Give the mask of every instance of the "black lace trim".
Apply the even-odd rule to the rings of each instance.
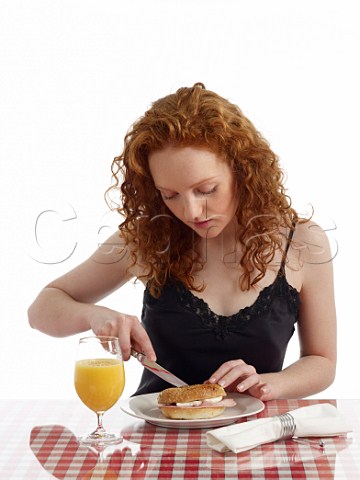
[[[204,326],[213,330],[215,335],[219,339],[224,339],[229,330],[238,332],[246,327],[246,324],[256,317],[260,317],[268,313],[275,298],[279,297],[284,298],[290,311],[294,316],[297,321],[300,304],[299,292],[287,282],[285,275],[280,271],[273,283],[261,290],[258,297],[252,305],[241,309],[235,314],[228,316],[219,315],[212,311],[207,303],[202,299],[197,297],[180,282],[173,284],[178,294],[177,297],[179,305],[192,313],[197,315],[201,320]],[[146,287],[144,294],[144,303],[154,304],[160,300],[153,298]]]
[[[254,303],[250,306],[244,307],[234,314],[229,316],[218,315],[212,311],[207,303],[202,299],[197,297],[182,284],[178,284],[177,287],[181,306],[194,313],[200,317],[204,326],[213,329],[217,338],[222,339],[226,336],[230,329],[236,331],[243,330],[248,322],[255,317],[260,317],[268,313],[275,297],[284,297],[290,310],[297,319],[300,303],[299,292],[287,282],[286,277],[282,275],[278,275],[273,283],[262,290]]]

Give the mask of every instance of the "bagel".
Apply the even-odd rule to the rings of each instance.
[[[232,406],[237,405],[235,401],[228,399],[224,400],[226,393],[222,386],[215,384],[198,384],[188,386],[167,388],[158,394],[157,400],[159,408],[165,417],[177,420],[187,420],[213,418],[221,414],[227,406]]]

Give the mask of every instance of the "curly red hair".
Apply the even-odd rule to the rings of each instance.
[[[196,252],[197,235],[173,215],[165,205],[155,186],[149,169],[148,158],[151,153],[169,146],[201,146],[221,155],[230,165],[234,173],[240,198],[239,207],[236,213],[239,227],[238,240],[243,248],[242,257],[238,260],[244,272],[239,279],[239,287],[244,290],[250,288],[264,277],[268,265],[273,260],[277,249],[282,249],[281,227],[292,228],[298,217],[285,190],[283,183],[284,176],[277,158],[267,142],[237,106],[213,92],[205,89],[204,84],[198,83],[191,88],[180,88],[176,92],[154,102],[149,110],[134,123],[126,135],[122,154],[113,160],[112,173],[115,181],[108,191],[120,195],[116,210],[125,218],[119,227],[131,250],[134,264],[140,261],[145,270],[142,279],[149,282],[150,292],[158,297],[162,288],[170,278],[182,282],[191,290],[200,291],[201,287],[195,285],[193,274],[202,267],[201,259]]]

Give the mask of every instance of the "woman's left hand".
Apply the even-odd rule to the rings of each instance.
[[[270,384],[262,382],[261,377],[253,366],[246,364],[242,359],[227,361],[218,368],[206,383],[217,383],[225,388],[225,390],[229,392],[235,392],[246,393],[259,399],[266,401],[274,398],[272,387]]]

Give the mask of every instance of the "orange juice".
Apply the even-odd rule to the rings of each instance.
[[[77,361],[75,367],[75,388],[79,397],[85,405],[96,413],[106,411],[114,405],[120,397],[124,388],[125,378],[123,363],[117,359],[107,359],[89,359]]]

